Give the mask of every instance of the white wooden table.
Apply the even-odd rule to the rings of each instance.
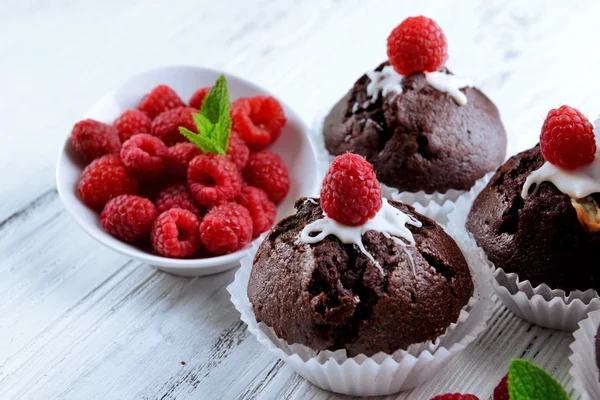
[[[59,146],[73,125],[96,99],[137,71],[167,64],[193,64],[225,69],[267,87],[295,107],[308,122],[332,105],[364,71],[375,66],[385,58],[385,41],[392,28],[408,15],[425,14],[439,21],[449,40],[451,70],[474,81],[498,106],[511,135],[509,150],[511,154],[535,142],[546,111],[565,102],[579,108],[593,119],[600,113],[599,71],[600,3],[594,0],[581,0],[573,7],[564,2],[486,0],[417,2],[344,0],[226,1],[194,0],[75,1],[4,0],[0,2],[0,284],[0,399],[130,399],[339,398],[309,384],[263,349],[247,331],[230,302],[225,287],[233,278],[233,271],[201,279],[178,278],[129,260],[95,243],[82,232],[64,210],[55,190],[54,168]],[[530,359],[547,369],[570,390],[568,348],[572,335],[531,326],[497,304],[487,332],[431,382],[396,399],[424,399],[448,391],[467,391],[487,399],[513,356]]]

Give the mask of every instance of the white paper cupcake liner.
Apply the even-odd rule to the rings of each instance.
[[[600,309],[590,313],[587,318],[579,323],[579,329],[573,333],[575,340],[570,346],[572,353],[569,359],[572,365],[569,371],[571,376],[574,380],[573,387],[582,394],[582,400],[595,400],[600,399],[600,375],[596,361],[596,346],[595,339],[600,321]]]
[[[494,278],[492,283],[497,294],[506,307],[518,316],[530,322],[543,327],[560,330],[571,331],[577,329],[578,322],[587,317],[588,312],[600,309],[600,298],[597,291],[591,289],[584,291],[572,291],[567,296],[564,290],[550,288],[547,284],[540,284],[534,288],[529,280],[520,280],[516,273],[506,273],[502,268],[498,268],[490,261],[482,250],[483,257],[492,272]],[[454,211],[448,215],[448,228],[458,232],[464,232],[461,236],[472,238],[471,234],[467,232],[465,225],[468,213],[474,200],[482,188],[478,190],[474,188],[456,201]]]
[[[241,266],[236,273],[234,281],[227,289],[230,293],[232,302],[251,332],[261,344],[285,362],[300,375],[322,389],[349,395],[360,396],[387,395],[415,387],[432,378],[455,356],[472,343],[487,326],[487,321],[491,314],[491,276],[489,270],[473,240],[468,238],[457,242],[464,254],[472,273],[475,288],[474,295],[463,309],[457,321],[450,326],[444,334],[435,340],[409,346],[408,350],[399,350],[392,354],[379,353],[371,357],[363,355],[349,358],[344,350],[317,352],[305,346],[297,344],[290,344],[276,336],[272,329],[263,323],[257,323],[252,306],[247,296],[248,282],[253,260],[259,244],[254,244],[250,251],[241,261]],[[454,238],[456,233],[449,232]]]

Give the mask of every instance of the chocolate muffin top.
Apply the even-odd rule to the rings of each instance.
[[[569,196],[561,192],[551,182],[542,182],[537,193],[528,195],[524,200],[520,195],[527,176],[545,163],[538,144],[533,148],[513,156],[497,171],[488,184],[476,198],[468,216],[466,226],[494,264],[508,273],[518,273],[520,280],[529,280],[534,287],[544,282],[552,289],[562,289],[568,292],[575,290],[600,289],[600,273],[597,266],[597,261],[600,256],[600,233],[586,233],[578,219],[576,211]],[[596,201],[600,200],[599,194],[592,194]],[[533,193],[535,188],[531,187],[529,191]]]
[[[279,222],[261,245],[255,257],[248,285],[248,295],[258,322],[262,321],[274,329],[275,333],[289,343],[299,343],[316,350],[346,349],[349,357],[363,353],[369,356],[379,352],[392,353],[413,344],[432,340],[444,333],[449,325],[457,320],[461,309],[473,294],[474,288],[469,268],[461,251],[452,238],[435,222],[417,213],[408,205],[391,201],[392,206],[420,221],[423,227],[408,226],[416,242],[416,248],[406,248],[376,231],[367,231],[362,238],[364,246],[386,273],[381,275],[378,267],[353,245],[342,244],[337,237],[330,235],[320,242],[309,244],[300,241],[300,234],[304,226],[324,216],[318,200],[299,199],[296,204],[297,213]]]
[[[436,90],[427,84],[424,73],[416,73],[402,79],[402,94],[390,93],[370,104],[367,89],[370,79],[364,74],[350,91],[331,111],[324,123],[324,135],[326,147],[331,154],[336,155],[352,152],[362,155],[374,166],[379,181],[403,191],[445,192],[450,189],[467,190],[480,178],[500,165],[506,156],[506,134],[495,105],[480,91],[471,87],[463,89],[468,103],[460,107],[449,94]],[[388,63],[380,64],[376,71],[381,71]]]

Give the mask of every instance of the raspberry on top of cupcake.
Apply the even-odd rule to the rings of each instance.
[[[480,178],[500,165],[504,159],[506,148],[506,135],[497,110],[493,103],[467,80],[456,77],[445,66],[448,56],[446,37],[440,27],[430,18],[419,16],[405,19],[389,36],[387,50],[389,60],[362,76],[350,91],[331,111],[324,123],[325,144],[330,154],[339,155],[349,151],[362,155],[372,164],[380,182],[403,191],[445,192],[450,189],[467,190]]]
[[[529,280],[534,287],[543,283],[554,289],[562,289],[568,292],[575,290],[600,289],[600,277],[596,271],[596,263],[600,255],[600,211],[597,204],[600,199],[600,161],[597,155],[597,146],[593,126],[581,112],[567,105],[549,111],[541,130],[540,145],[511,157],[496,173],[475,200],[467,219],[467,227],[493,263],[507,273],[517,273],[521,280]]]
[[[379,352],[391,353],[414,344],[437,339],[458,318],[462,308],[467,304],[474,291],[473,281],[466,261],[458,245],[433,221],[417,213],[408,205],[384,199],[372,166],[362,156],[345,153],[334,160],[323,182],[320,198],[302,198],[296,202],[297,213],[279,222],[262,243],[255,257],[248,285],[248,295],[257,319],[271,327],[279,337],[291,343],[299,343],[318,351],[345,349],[349,356],[363,354],[370,356]]]

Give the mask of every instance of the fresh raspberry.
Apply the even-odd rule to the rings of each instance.
[[[201,153],[200,149],[195,144],[188,142],[181,143],[178,143],[168,148],[167,164],[168,172],[171,176],[181,179],[186,179],[188,166],[191,160]]]
[[[209,251],[216,254],[228,254],[243,248],[252,240],[253,226],[249,211],[239,204],[231,203],[224,203],[213,208],[208,212],[202,221],[199,229],[202,242]]]
[[[178,208],[173,208],[162,213],[157,217],[153,224],[150,236],[152,245],[156,252],[163,256],[175,258],[180,258],[188,256],[200,249],[201,243],[199,232],[199,219],[190,211]]]
[[[234,199],[241,189],[241,174],[233,163],[224,156],[213,154],[201,154],[193,159],[189,164],[187,176],[187,180],[188,186],[193,196],[198,203],[208,208],[210,208],[222,202]]]
[[[232,127],[248,145],[251,148],[255,150],[261,150],[274,142],[280,135],[282,129],[286,123],[286,118],[283,109],[277,100],[273,97],[259,96],[240,98],[233,103],[231,109]]]
[[[431,399],[432,400],[478,400],[480,399],[476,396],[471,394],[449,393],[447,394],[439,395]]]
[[[185,104],[173,89],[165,85],[157,86],[141,100],[137,108],[153,119],[163,112],[172,109],[185,106]]]
[[[416,72],[431,72],[439,70],[445,63],[448,59],[447,44],[446,38],[442,30],[435,21],[423,16],[408,17],[392,31],[387,41],[387,52],[390,63],[399,74],[406,76]]]
[[[204,99],[211,89],[211,87],[203,87],[205,88],[198,89],[192,96],[189,101],[189,105],[194,108],[198,110],[200,110]]]
[[[249,157],[250,151],[248,147],[235,131],[231,131],[231,135],[229,139],[229,142],[226,154],[227,158],[229,159],[241,170],[246,166]]]
[[[272,201],[277,203],[283,199],[288,193],[290,186],[290,182],[288,169],[281,157],[275,153],[268,151],[262,151],[255,153],[251,153],[247,164],[243,171],[243,175],[248,184],[264,190]]]
[[[373,218],[382,206],[382,192],[372,165],[359,155],[347,153],[335,158],[332,162],[323,182],[320,194],[321,198],[321,206],[324,212],[331,218],[343,224],[356,226],[365,224],[369,219]]]
[[[184,127],[197,134],[197,129],[193,119],[192,114],[198,112],[194,109],[189,107],[179,107],[174,109],[169,110],[162,113],[152,121],[151,128],[151,134],[161,139],[165,144],[170,145],[181,142],[185,142],[186,138],[179,132],[179,127]]]
[[[91,119],[87,119],[76,123],[71,132],[70,140],[75,150],[83,159],[87,163],[106,154],[118,153],[121,145],[116,129],[109,125]]]
[[[120,155],[124,165],[129,173],[144,180],[153,180],[161,175],[165,169],[168,151],[167,146],[159,139],[149,134],[135,134],[122,145]]]
[[[508,383],[508,375],[505,375],[501,380],[496,388],[494,389],[493,400],[509,400]]]
[[[123,194],[136,194],[138,190],[138,183],[136,179],[127,173],[126,169],[119,156],[115,154],[110,154],[95,160],[84,169],[77,187],[78,193],[84,203],[93,208],[101,208],[111,199]]]
[[[100,216],[100,223],[103,229],[114,237],[126,242],[131,242],[144,237],[149,234],[153,223],[157,216],[157,211],[153,203],[149,200],[140,196],[128,195],[120,195],[110,200],[105,206]]]
[[[183,183],[177,183],[166,186],[156,197],[155,204],[158,212],[160,213],[173,208],[179,208],[187,210],[191,212],[199,218],[202,218],[203,214],[202,210],[196,204],[187,186]]]
[[[574,108],[564,105],[559,108],[550,110],[546,118],[542,127],[540,138],[541,151],[546,161],[560,168],[570,170],[575,169],[590,163],[594,160],[597,147],[595,139],[594,130],[593,126],[581,112]]]
[[[135,109],[126,110],[126,111],[114,121],[113,125],[117,131],[121,142],[124,142],[135,134],[142,133],[149,133],[150,131],[151,119],[145,114],[139,110]]]
[[[275,204],[270,200],[265,192],[261,189],[249,186],[244,186],[236,198],[237,203],[243,206],[248,210],[253,222],[253,237],[257,237],[262,233],[270,229],[273,225],[275,221],[277,210]]]

